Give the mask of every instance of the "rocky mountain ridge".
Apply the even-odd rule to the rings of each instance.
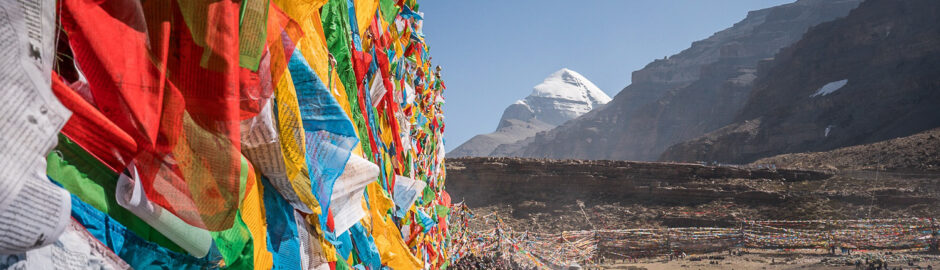
[[[898,1],[888,0],[870,0],[863,3],[844,18],[813,27],[799,42],[781,51],[774,60],[763,63],[758,72],[751,96],[731,124],[708,134],[670,147],[659,159],[664,160],[746,163],[764,157],[787,153],[826,151],[842,147],[872,143],[910,135],[940,126],[940,2],[925,0]]]
[[[694,42],[691,47],[673,56],[655,61],[632,74],[632,84],[625,88],[607,105],[549,131],[541,132],[530,138],[514,143],[501,145],[493,153],[497,156],[598,159],[655,160],[671,145],[697,137],[731,123],[748,98],[759,62],[772,57],[782,48],[796,42],[812,26],[846,15],[861,0],[801,0],[793,3],[750,12],[744,20],[704,40]]]
[[[534,87],[530,95],[517,101],[505,109],[495,132],[475,136],[446,155],[454,157],[473,156],[489,156],[497,146],[512,143],[533,136],[538,132],[548,130],[586,113],[610,101],[610,97],[582,75],[570,69],[564,68],[553,73],[540,83]]]

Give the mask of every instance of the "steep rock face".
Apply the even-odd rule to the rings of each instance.
[[[505,109],[496,131],[492,133],[475,136],[449,153],[448,156],[460,157],[465,156],[489,156],[498,145],[512,143],[533,136],[538,132],[547,130],[580,116],[612,100],[595,85],[579,73],[569,69],[564,68],[548,76],[543,82],[535,86],[531,94],[525,98],[517,101]]]
[[[824,151],[847,146],[871,143],[909,135],[940,126],[940,3],[928,0],[906,1],[868,0],[844,18],[814,27],[801,41],[782,51],[775,60],[762,65],[751,96],[733,124],[704,136],[673,146],[661,156],[662,160],[693,160],[741,163],[779,154],[813,151]]]
[[[641,70],[633,72],[631,85],[622,90],[611,103],[596,111],[525,140],[498,147],[495,153],[506,156],[599,159],[655,160],[669,145],[700,136],[730,123],[746,101],[760,61],[773,56],[780,49],[798,40],[809,27],[844,15],[858,4],[861,0],[802,0],[794,3],[750,12],[744,20],[704,40],[694,42],[690,48],[668,58],[654,61]]]

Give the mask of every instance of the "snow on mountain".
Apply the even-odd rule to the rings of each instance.
[[[556,126],[590,111],[596,107],[607,103],[612,99],[590,81],[580,74],[566,67],[553,73],[542,82],[534,87],[530,95],[510,106],[503,116],[503,120],[509,119],[528,120],[533,118]]]
[[[842,79],[844,80],[835,81],[828,83],[821,87],[812,95],[809,97],[825,96],[834,92],[840,89],[847,84],[848,80],[846,79]]]
[[[595,104],[599,103],[602,104],[610,101],[612,99],[590,81],[580,74],[567,68],[564,68],[552,74],[541,83],[533,88],[532,96],[563,99],[578,101],[582,101]]]
[[[530,95],[513,103],[505,109],[496,131],[492,133],[477,135],[447,154],[452,157],[469,156],[489,156],[495,148],[502,144],[512,143],[533,136],[538,132],[550,129],[562,124],[567,121],[578,117],[610,101],[612,99],[590,81],[580,74],[566,67],[553,73],[542,82],[534,87]]]
[[[607,104],[551,130],[540,133],[513,146],[500,146],[492,155],[522,157],[569,159],[656,160],[670,146],[709,133],[735,121],[735,117],[749,99],[753,83],[761,76],[757,69],[761,64],[776,56],[780,50],[800,40],[806,31],[816,25],[845,16],[862,1],[858,0],[800,0],[787,4],[749,12],[743,20],[705,39],[691,43],[690,47],[674,55],[656,60],[631,75],[631,84],[619,92],[615,98]],[[814,88],[806,93],[806,97],[820,85],[813,84]],[[834,128],[833,133],[842,128]]]

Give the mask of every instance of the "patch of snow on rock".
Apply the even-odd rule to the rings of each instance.
[[[826,84],[820,88],[812,95],[809,97],[825,96],[834,92],[840,89],[846,85],[848,81],[847,79],[842,79],[844,80],[834,81]]]

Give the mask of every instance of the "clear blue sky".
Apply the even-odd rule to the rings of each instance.
[[[445,93],[446,149],[451,150],[475,135],[494,131],[505,107],[528,95],[533,87],[554,71],[566,67],[582,74],[612,97],[630,83],[630,74],[655,59],[675,54],[689,47],[691,42],[705,38],[742,20],[749,11],[788,3],[794,0],[608,0],[572,1],[541,0],[422,0],[418,9],[425,13],[424,32],[435,64],[443,67],[443,78],[448,88]]]

